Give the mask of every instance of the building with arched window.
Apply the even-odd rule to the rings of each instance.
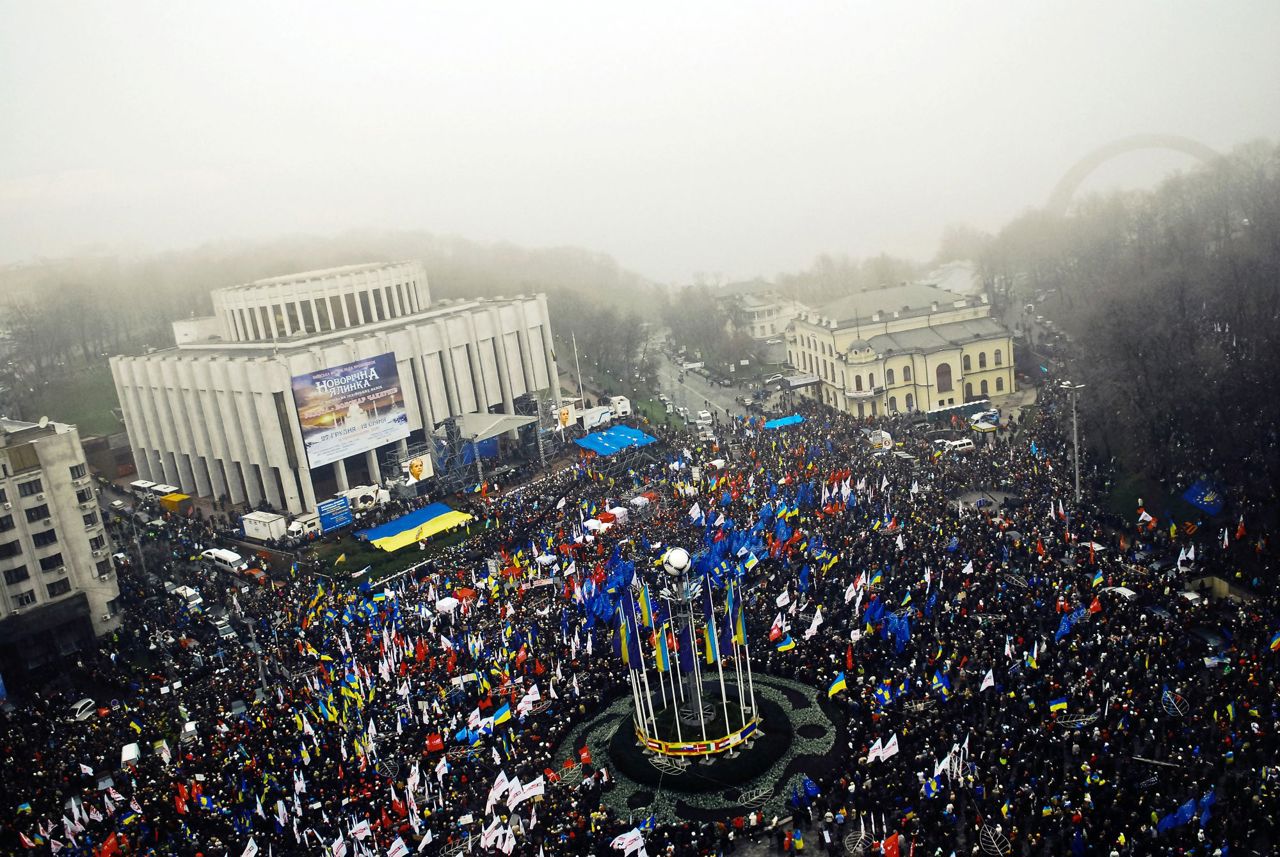
[[[984,295],[960,295],[927,285],[913,284],[853,294],[796,316],[787,333],[788,358],[793,367],[818,375],[818,384],[801,389],[801,393],[855,415],[870,416],[900,411],[929,410],[959,404],[967,399],[998,398],[1014,391],[1013,347],[1009,331],[990,315],[990,305]]]

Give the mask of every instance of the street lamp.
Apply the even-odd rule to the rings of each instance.
[[[1077,507],[1081,499],[1079,451],[1078,442],[1077,392],[1084,388],[1084,384],[1073,384],[1065,380],[1060,386],[1065,391],[1070,394],[1072,407],[1073,431],[1073,447],[1075,494],[1075,500]]]

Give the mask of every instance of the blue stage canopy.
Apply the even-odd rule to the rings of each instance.
[[[804,416],[797,414],[776,419],[765,422],[763,428],[768,429],[777,429],[799,424],[804,422]]]
[[[624,425],[618,425],[604,431],[592,433],[581,439],[575,440],[576,445],[602,456],[609,456],[628,448],[643,446],[656,442],[655,438],[643,432]]]

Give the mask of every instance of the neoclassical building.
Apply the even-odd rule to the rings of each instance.
[[[814,375],[819,382],[802,388],[799,393],[858,416],[933,410],[983,398],[999,399],[1015,389],[1011,334],[992,316],[985,296],[962,296],[927,285],[906,285],[854,294],[796,316],[787,331],[788,359],[799,372]]]
[[[272,507],[298,513],[316,508],[317,500],[352,486],[383,481],[380,460],[425,442],[440,421],[469,414],[515,414],[515,399],[539,391],[558,401],[557,376],[545,295],[431,303],[425,270],[419,261],[348,266],[273,278],[214,291],[212,316],[174,322],[175,346],[141,355],[113,357],[111,366],[140,478],[182,487],[185,493],[256,504],[265,499]]]

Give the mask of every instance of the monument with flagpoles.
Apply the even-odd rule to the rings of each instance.
[[[660,577],[648,582],[637,574],[618,601],[619,654],[627,669],[632,696],[634,732],[643,749],[685,766],[694,760],[710,761],[723,754],[731,757],[762,734],[745,624],[740,579],[732,573],[719,578],[694,572],[689,552],[677,546],[662,556]]]

